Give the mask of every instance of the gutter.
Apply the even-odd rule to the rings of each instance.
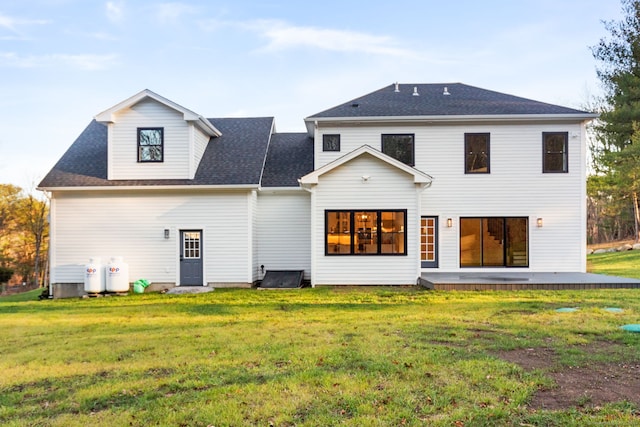
[[[84,186],[62,187],[37,187],[36,189],[40,191],[119,191],[123,190],[130,191],[146,191],[151,190],[155,191],[164,190],[221,190],[255,190],[260,188],[257,184],[240,184],[238,185],[146,185],[100,186]]]

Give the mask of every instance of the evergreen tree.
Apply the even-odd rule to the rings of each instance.
[[[640,220],[638,205],[638,196],[640,189],[640,0],[622,0],[623,20],[605,22],[605,26],[611,37],[601,39],[597,45],[592,48],[593,57],[599,61],[598,76],[605,89],[604,107],[601,112],[599,123],[596,127],[597,148],[593,153],[595,176],[590,179],[590,189],[597,188],[597,193],[590,192],[590,196],[615,204],[625,201],[632,211],[632,229],[636,239],[640,238],[638,231]],[[624,209],[617,214],[624,215]]]

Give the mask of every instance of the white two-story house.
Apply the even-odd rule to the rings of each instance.
[[[585,124],[597,115],[456,83],[442,84],[394,84],[304,119],[307,133],[276,133],[273,118],[206,118],[146,89],[96,116],[40,184],[40,188],[51,193],[50,280],[53,288],[78,288],[83,281],[83,267],[89,257],[121,256],[128,264],[130,281],[144,278],[161,285],[247,286],[255,284],[270,270],[298,270],[313,285],[409,285],[428,272],[584,272],[586,268],[586,145]]]

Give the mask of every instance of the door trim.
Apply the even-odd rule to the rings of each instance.
[[[178,234],[178,286],[205,286],[204,267],[204,230],[201,228],[180,228]],[[195,280],[200,283],[182,283],[187,281],[183,279],[183,262],[185,258],[188,259],[198,259],[194,262],[199,265],[199,280]],[[190,248],[185,248],[184,238],[186,233],[199,233],[197,242],[194,242]],[[190,256],[185,257],[184,253],[185,249],[191,252]]]

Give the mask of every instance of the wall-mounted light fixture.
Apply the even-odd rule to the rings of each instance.
[[[371,177],[368,175],[363,175],[361,178],[363,183],[369,181]]]
[[[164,237],[165,239],[169,239],[170,235],[170,230],[168,229],[164,229]]]
[[[536,224],[538,228],[539,226],[539,228],[543,227],[543,220],[540,216],[538,219],[537,217]]]
[[[447,221],[447,227],[450,228],[453,226],[453,222],[452,218],[448,218]]]

